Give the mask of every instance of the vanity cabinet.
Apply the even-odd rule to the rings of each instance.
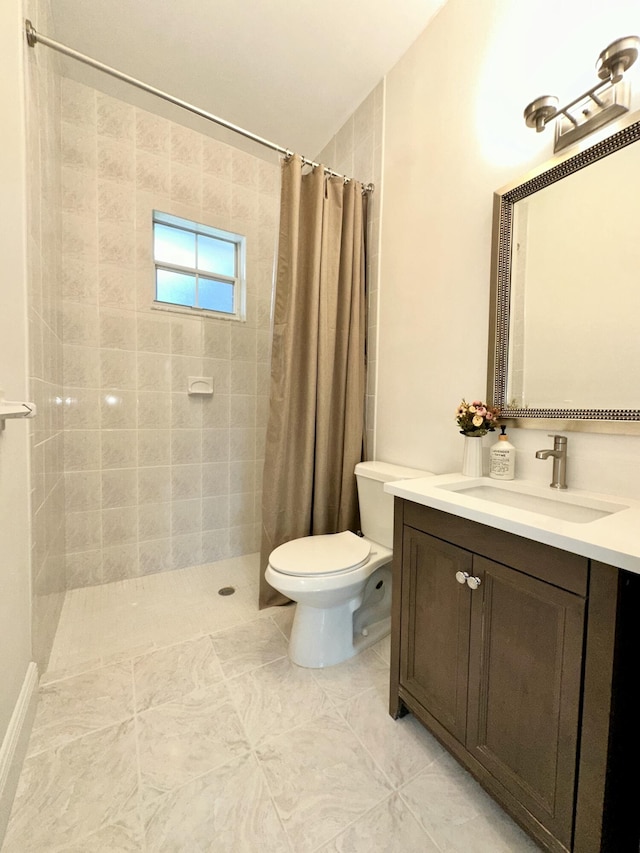
[[[392,644],[391,715],[396,717],[409,710],[424,724],[543,847],[551,851],[638,851],[637,833],[624,809],[624,768],[616,770],[616,749],[620,753],[628,703],[617,701],[625,712],[614,714],[616,692],[623,681],[624,655],[615,655],[634,621],[624,618],[622,573],[610,566],[598,566],[599,577],[592,583],[596,568],[585,558],[400,499],[396,499]],[[637,583],[632,580],[633,592],[637,599]]]

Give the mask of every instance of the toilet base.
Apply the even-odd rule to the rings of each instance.
[[[336,590],[323,591],[315,589],[310,595],[303,595],[300,589],[296,590],[284,585],[282,577],[274,577],[275,573],[269,566],[265,574],[268,581],[283,593],[291,595],[297,603],[289,644],[289,658],[297,665],[309,668],[321,668],[335,665],[349,659],[386,636],[390,632],[391,594],[392,578],[388,556],[380,554],[381,564],[374,569],[365,581],[351,584],[349,593],[336,604],[330,606],[336,599]]]
[[[391,628],[391,617],[389,616],[369,625],[365,630],[367,634],[363,633],[355,637],[353,643],[356,654],[378,642],[390,634]]]
[[[348,660],[389,635],[391,628],[391,619],[389,615],[370,624],[354,635],[353,624],[354,617],[347,604],[340,608],[342,614],[335,614],[333,610],[320,610],[297,603],[289,644],[288,653],[292,662],[299,666],[309,668],[322,668],[332,666]]]
[[[344,603],[336,607],[322,609],[297,602],[289,645],[289,656],[293,663],[306,668],[321,668],[334,665],[348,659],[358,652],[353,643],[353,611],[359,602],[355,599]]]

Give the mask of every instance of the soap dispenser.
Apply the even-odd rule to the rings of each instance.
[[[496,442],[490,449],[490,477],[495,479],[506,480],[514,480],[516,448],[510,443],[506,434],[506,426],[501,426],[501,434]]]

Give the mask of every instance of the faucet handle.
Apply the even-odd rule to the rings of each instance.
[[[567,444],[567,437],[562,435],[552,434],[548,434],[548,438],[549,437],[554,439],[554,449]]]

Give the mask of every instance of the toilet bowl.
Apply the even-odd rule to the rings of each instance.
[[[304,667],[321,668],[342,662],[386,636],[390,630],[391,594],[391,570],[393,531],[393,497],[383,491],[384,482],[430,476],[429,472],[378,462],[368,462],[355,465],[363,536],[349,531],[333,534],[303,537],[280,545],[271,553],[265,575],[267,582],[277,590],[297,603],[289,646],[289,657],[295,663]]]

